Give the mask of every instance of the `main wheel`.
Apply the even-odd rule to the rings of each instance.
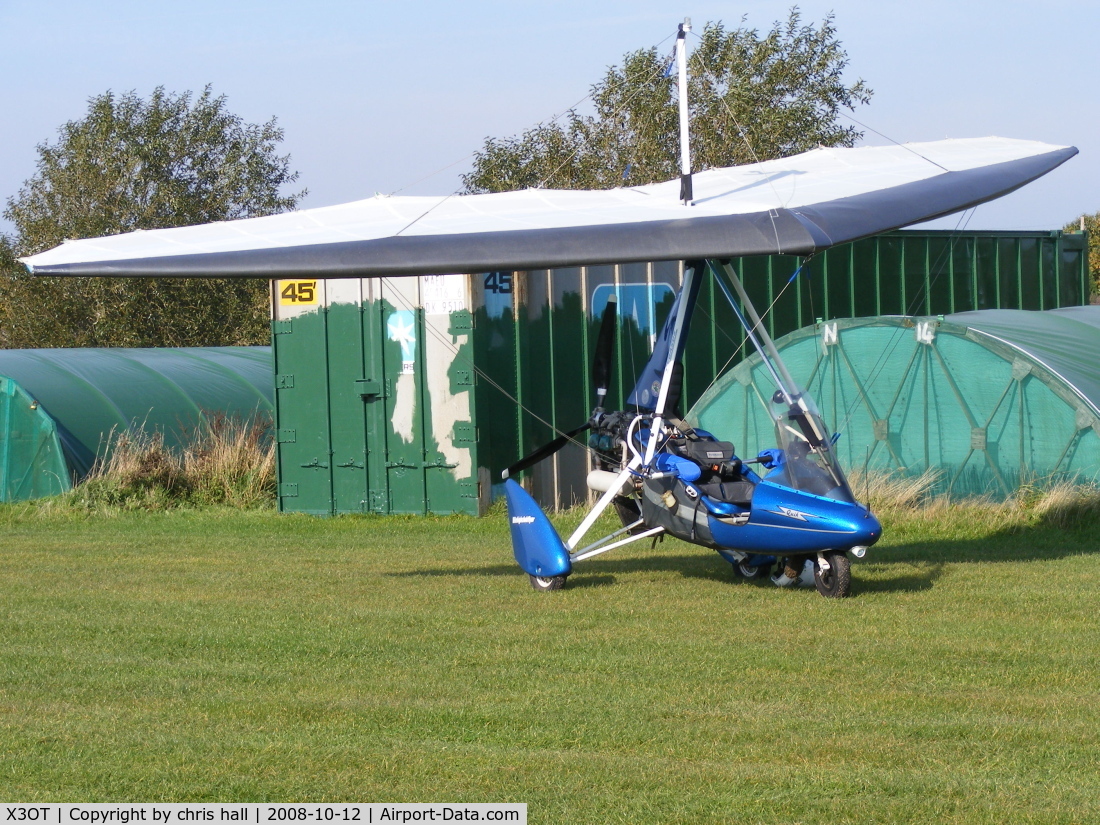
[[[814,580],[816,588],[821,595],[830,598],[843,598],[849,596],[851,591],[851,563],[845,552],[832,550],[823,554],[829,565],[829,570],[823,572],[820,566],[815,562],[814,567]]]
[[[563,589],[567,576],[541,577],[529,574],[531,586],[537,591],[543,592],[548,591],[554,591]]]
[[[746,579],[754,579],[770,573],[771,568],[771,564],[755,565],[748,563],[748,559],[743,559],[736,566],[737,571]]]

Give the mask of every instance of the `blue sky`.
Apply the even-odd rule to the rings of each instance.
[[[277,116],[287,135],[283,144],[310,193],[303,206],[321,206],[397,190],[410,194],[448,193],[459,187],[459,175],[487,136],[510,136],[575,104],[624,52],[660,43],[689,15],[697,27],[712,19],[764,29],[785,16],[790,4],[748,0],[735,4],[695,0],[679,4],[645,0],[585,2],[416,2],[237,0],[152,1],[0,0],[0,70],[5,81],[0,87],[0,200],[6,201],[34,171],[36,143],[54,139],[58,125],[85,113],[87,99],[108,89],[146,94],[159,84],[171,91],[199,90],[208,83],[228,97],[230,110],[255,123]],[[1082,154],[1037,183],[977,210],[966,225],[972,229],[1050,229],[1100,207],[1100,119],[1094,99],[1099,63],[1094,42],[1100,30],[1100,2],[1055,3],[917,0],[907,2],[799,2],[805,21],[818,23],[830,10],[850,58],[849,79],[862,78],[876,91],[871,103],[853,115],[897,142],[995,134],[1077,146]],[[954,217],[935,225],[954,227]],[[868,132],[867,142],[883,142]]]

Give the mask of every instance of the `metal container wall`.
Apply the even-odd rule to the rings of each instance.
[[[488,476],[498,484],[501,470],[535,448],[553,439],[559,431],[572,429],[586,421],[595,402],[591,378],[591,360],[601,316],[610,295],[617,295],[619,315],[615,362],[606,407],[620,407],[634,386],[634,376],[649,358],[654,339],[663,324],[681,280],[681,264],[668,262],[492,274],[474,277],[484,296],[484,307],[475,318],[476,358],[491,379],[478,386],[479,431],[492,442],[486,455]],[[545,504],[564,508],[587,500],[587,454],[581,445],[571,445],[527,473],[534,496]]]
[[[649,354],[683,276],[679,261],[519,272],[367,280],[280,282],[273,294],[281,509],[314,513],[367,512],[477,512],[488,505],[504,467],[587,419],[595,402],[590,372],[600,316],[610,294],[617,295],[619,311],[615,363],[607,408],[621,408]],[[906,231],[879,236],[829,250],[809,261],[785,256],[736,259],[733,263],[774,338],[823,319],[890,314],[940,314],[995,307],[1044,309],[1088,303],[1087,241],[1084,234]],[[685,409],[704,394],[717,377],[748,356],[740,327],[722,294],[706,282],[689,336],[685,361]],[[572,444],[526,473],[531,492],[546,506],[561,508],[588,500],[586,451]],[[313,285],[309,301],[302,300],[295,285]]]

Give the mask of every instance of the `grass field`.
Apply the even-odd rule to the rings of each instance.
[[[560,593],[537,594],[512,563],[504,518],[312,518],[220,509],[88,513],[33,505],[0,507],[0,798],[12,801],[526,801],[531,822],[999,823],[1100,821],[1100,524],[1089,515],[1064,517],[1036,506],[989,516],[981,508],[947,507],[885,516],[887,539],[853,567],[854,598],[840,601],[736,579],[717,554],[677,542],[627,547],[585,564]]]

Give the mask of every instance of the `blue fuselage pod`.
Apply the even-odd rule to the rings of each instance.
[[[785,554],[812,553],[830,549],[846,550],[856,546],[871,546],[882,536],[882,526],[863,504],[820,496],[765,481],[757,485],[754,492],[749,520],[742,524],[730,524],[711,516],[710,525],[714,540],[724,546],[735,549],[781,555]]]
[[[569,551],[537,502],[515,480],[507,479],[504,484],[514,555],[519,566],[530,575],[547,578],[568,575],[571,571]]]

